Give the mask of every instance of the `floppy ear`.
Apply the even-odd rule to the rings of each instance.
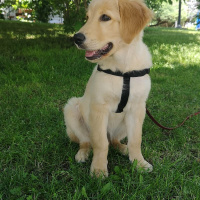
[[[133,39],[145,26],[151,20],[153,15],[149,8],[144,4],[142,0],[119,0],[119,5],[120,19],[121,17],[120,24],[120,33],[124,41],[129,44]]]

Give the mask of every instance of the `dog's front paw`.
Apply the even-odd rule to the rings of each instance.
[[[104,166],[99,167],[101,166],[95,167],[96,166],[92,163],[91,165],[90,174],[92,177],[95,176],[98,178],[98,177],[103,178],[108,177],[108,173],[107,166],[108,165]]]
[[[80,149],[77,153],[75,157],[75,160],[80,163],[80,162],[84,162],[88,159],[89,153],[89,151],[85,149]]]
[[[90,174],[92,177],[95,176],[98,178],[103,178],[108,177],[108,170],[106,169],[92,169],[91,167]]]
[[[145,160],[143,158],[141,159],[130,159],[131,163],[132,162],[136,161],[137,163],[137,169],[143,171],[149,172],[153,171],[153,166]]]
[[[153,171],[153,166],[145,160],[141,161],[140,160],[137,164],[137,168],[139,169],[142,168],[142,170],[146,170],[144,171],[149,172]]]

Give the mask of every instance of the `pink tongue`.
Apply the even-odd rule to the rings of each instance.
[[[90,57],[95,56],[93,55],[97,52],[95,51],[86,51],[85,55],[86,57]]]

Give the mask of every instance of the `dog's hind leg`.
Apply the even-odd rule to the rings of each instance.
[[[79,139],[78,138],[72,131],[68,126],[67,128],[67,134],[71,141],[76,142],[74,143],[79,143]]]
[[[111,138],[110,142],[113,147],[118,150],[119,150],[120,153],[124,155],[127,155],[128,153],[128,146],[126,144],[122,144],[121,141],[123,139],[127,136],[126,135],[123,131],[121,134],[116,134],[115,137]]]
[[[111,141],[111,145],[116,149],[119,150],[120,153],[124,155],[127,155],[128,153],[128,148],[126,144],[123,144],[119,141],[121,140],[114,139]]]
[[[76,161],[79,162],[85,162],[88,158],[91,148],[89,147],[91,146],[90,143],[84,142],[86,143],[80,143],[80,148],[75,157]]]
[[[85,162],[88,158],[90,150],[90,143],[89,134],[87,128],[85,124],[82,116],[80,112],[79,107],[80,98],[73,98],[71,99],[70,99],[64,108],[64,114],[65,122],[67,129],[67,133],[70,139],[74,142],[79,143],[80,147],[79,151],[78,152],[75,157],[76,161],[79,162]]]
[[[122,144],[120,141],[124,139],[127,135],[126,126],[125,128],[124,122],[124,120],[121,124],[120,122],[118,126],[114,131],[115,132],[111,131],[110,133],[112,134],[109,135],[110,143],[114,148],[118,150],[121,154],[126,155],[128,154],[128,148],[126,144]]]

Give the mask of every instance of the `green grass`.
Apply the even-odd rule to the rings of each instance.
[[[91,178],[89,172],[92,156],[91,154],[88,162],[80,164],[76,163],[74,158],[79,146],[70,142],[66,135],[63,117],[62,109],[67,100],[73,96],[82,96],[87,82],[93,69],[93,65],[84,60],[84,52],[76,49],[63,32],[62,26],[9,22],[0,21],[0,200],[35,199],[41,200],[60,199],[121,199],[151,200],[158,199],[200,199],[200,138],[199,132],[200,126],[200,117],[197,116],[186,122],[184,126],[174,131],[168,136],[152,123],[147,116],[145,120],[142,149],[144,157],[154,166],[154,171],[150,173],[141,173],[136,171],[134,164],[130,163],[127,157],[120,154],[110,147],[108,158],[109,177],[103,180]],[[188,115],[200,109],[200,33],[193,31],[156,28],[147,28],[145,32],[144,41],[149,47],[153,57],[154,66],[151,71],[152,89],[147,104],[153,115],[166,126],[174,126],[181,121]]]

